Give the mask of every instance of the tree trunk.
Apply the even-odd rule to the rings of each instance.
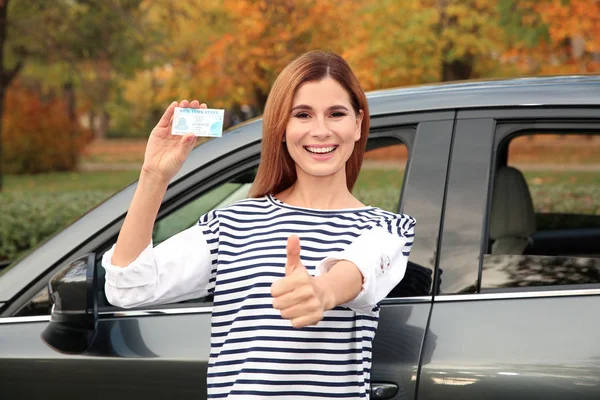
[[[446,82],[449,81],[465,80],[471,78],[472,73],[473,69],[473,62],[472,57],[467,55],[463,59],[450,62],[451,63],[444,62],[442,66],[442,81]]]
[[[473,65],[474,63],[473,56],[467,54],[461,59],[450,61],[446,61],[446,56],[451,49],[451,44],[448,44],[446,47],[441,49],[442,54],[441,77],[442,82],[452,81],[470,79],[473,72]],[[437,27],[438,35],[441,36],[445,30],[457,24],[456,17],[449,17],[447,11],[448,4],[447,0],[437,0],[437,8],[440,15],[440,20]]]
[[[76,100],[73,83],[70,80],[63,85],[65,102],[66,102],[66,111],[70,121],[75,122],[77,117],[76,112]]]
[[[4,108],[4,102],[6,91],[11,82],[18,73],[19,73],[23,66],[24,60],[19,60],[15,66],[10,70],[5,70],[4,59],[4,49],[6,38],[7,16],[7,11],[10,0],[0,0],[0,192],[2,191],[3,185],[2,154],[2,126],[3,128],[2,120]]]
[[[87,115],[89,128],[93,134],[94,138],[97,136],[96,127],[96,120],[95,111],[92,109],[88,111]]]
[[[0,192],[2,192],[3,186],[3,172],[2,165],[3,161],[2,152],[2,141],[3,115],[4,107],[5,89],[1,87],[0,92]]]
[[[264,112],[264,108],[268,97],[268,93],[264,93],[262,89],[258,87],[254,87],[254,105],[255,103],[257,109],[260,115]]]
[[[96,136],[97,139],[105,139],[107,135],[108,129],[109,128],[110,116],[106,110],[102,110],[99,115],[98,117],[99,121]]]
[[[6,37],[7,15],[7,9],[9,0],[4,1],[0,1],[0,193],[3,188],[2,149],[2,120],[3,116],[5,92],[9,82],[5,82],[4,61],[4,45]]]

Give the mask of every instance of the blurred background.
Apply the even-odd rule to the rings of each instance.
[[[143,158],[145,139],[167,105],[173,100],[199,99],[213,108],[226,108],[226,127],[261,115],[272,82],[286,64],[307,50],[320,49],[339,53],[350,63],[366,90],[458,80],[600,72],[600,0],[585,0],[151,0],[0,0],[0,264],[11,261],[138,177]],[[600,163],[600,144],[589,142],[575,145],[568,156],[580,172],[564,176],[564,184],[585,178],[594,191],[600,186],[596,165]],[[549,139],[522,141],[517,162],[551,165],[552,146],[560,146],[560,134]],[[398,161],[407,155],[400,153],[375,153],[364,164],[372,178],[388,175],[376,173],[404,163]],[[541,185],[554,175],[537,172],[529,178]],[[592,201],[593,212],[600,212],[600,207]],[[545,206],[552,207],[552,197]]]

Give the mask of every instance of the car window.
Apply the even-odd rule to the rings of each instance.
[[[353,191],[354,196],[358,198],[363,204],[381,208],[388,211],[396,213],[399,208],[400,196],[405,170],[408,159],[408,151],[406,145],[398,141],[397,143],[365,152],[363,164]]]
[[[378,207],[391,212],[397,213],[401,204],[401,195],[409,154],[408,147],[403,143],[399,141],[386,146],[371,150],[366,152],[360,174],[352,193],[364,204]],[[387,298],[397,298],[427,295],[430,291],[434,271],[430,269],[409,261],[407,267],[405,275],[399,284],[388,294]]]
[[[509,139],[506,163],[501,163],[495,170],[492,188],[492,200],[489,221],[488,244],[482,267],[482,289],[512,288],[542,286],[563,286],[600,283],[600,186],[600,132],[558,134],[528,133]]]
[[[153,243],[157,245],[170,237],[190,227],[197,222],[200,216],[215,208],[220,208],[247,197],[251,184],[239,182],[227,182],[217,187],[204,195],[189,203],[181,207],[174,212],[156,222],[153,231]]]
[[[51,311],[51,305],[48,290],[46,286],[35,295],[20,309],[14,314],[15,317],[28,316],[49,315]]]

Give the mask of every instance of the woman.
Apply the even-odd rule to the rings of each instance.
[[[368,103],[358,81],[345,61],[337,55],[312,51],[295,60],[283,70],[273,85],[264,111],[262,157],[250,198],[201,216],[198,224],[153,248],[151,241],[152,227],[168,183],[180,168],[193,146],[194,136],[178,137],[169,134],[175,102],[170,105],[149,138],[139,183],[116,245],[102,257],[106,275],[106,294],[111,304],[126,307],[181,301],[214,293],[211,352],[208,371],[208,398],[312,398],[317,397],[368,398],[372,342],[378,322],[378,304],[403,277],[414,234],[415,219],[361,204],[351,193],[360,169],[369,128]],[[199,102],[183,100],[179,107],[207,107]]]

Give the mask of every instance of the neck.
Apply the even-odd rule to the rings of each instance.
[[[361,207],[363,206],[349,191],[347,187],[345,170],[343,169],[332,175],[321,177],[309,175],[297,167],[297,180],[291,187],[276,195],[276,197],[282,201],[294,206],[317,209],[329,210]]]

